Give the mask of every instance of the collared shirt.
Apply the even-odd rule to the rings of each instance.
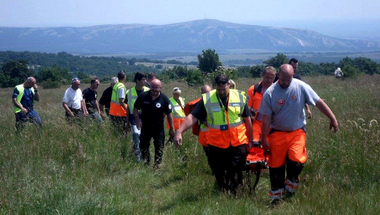
[[[141,117],[142,123],[145,128],[156,130],[160,130],[164,129],[163,123],[164,121],[164,114],[169,115],[172,111],[171,104],[167,96],[162,93],[155,99],[153,101],[149,91],[141,93],[136,100],[134,104],[134,108],[141,110]]]
[[[83,100],[82,93],[81,89],[79,88],[76,90],[75,90],[71,87],[69,87],[65,92],[63,99],[63,102],[67,104],[69,108],[77,109],[81,109],[81,101]]]
[[[286,88],[282,88],[277,82],[267,89],[263,96],[263,98],[259,109],[259,113],[266,115],[271,117],[271,128],[276,130],[285,131],[293,131],[302,128],[306,125],[306,121],[305,114],[303,108],[306,103],[310,105],[315,106],[320,99],[320,98],[310,86],[304,82],[297,79],[293,78],[290,85]]]

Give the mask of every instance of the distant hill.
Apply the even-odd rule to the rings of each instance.
[[[245,52],[262,51],[380,51],[380,42],[372,41],[341,39],[326,36],[314,31],[309,30],[266,27],[262,26],[237,24],[206,19],[167,25],[143,25],[137,24],[115,25],[107,25],[84,27],[26,28],[0,27],[0,50],[48,52],[56,53],[63,51],[71,53],[85,54],[150,53],[175,52],[199,53],[203,49],[211,48],[221,52],[246,50]]]

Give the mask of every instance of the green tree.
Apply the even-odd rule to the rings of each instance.
[[[185,80],[189,86],[200,86],[204,84],[204,78],[201,71],[198,69],[193,69],[191,70],[190,70]]]
[[[70,76],[67,69],[62,69],[55,67],[54,68],[50,68],[42,69],[37,75],[38,81],[41,83],[39,84],[45,88],[57,88],[66,80],[70,78]]]
[[[219,55],[212,49],[206,49],[208,50],[203,50],[202,53],[197,56],[198,60],[198,67],[202,72],[207,74],[212,72],[216,71],[219,66],[222,66],[222,64],[219,59]]]
[[[284,64],[288,63],[289,60],[286,55],[282,54],[283,53],[278,53],[276,56],[269,59],[263,62],[265,64],[268,66],[272,66],[277,69],[279,69],[282,64]]]
[[[348,64],[344,66],[342,70],[344,74],[344,78],[357,79],[358,75],[359,77],[359,72],[357,68],[355,66]]]
[[[20,60],[16,61],[12,60],[5,63],[3,64],[1,69],[0,78],[0,83],[1,87],[13,87],[24,82],[28,77],[33,76],[34,76],[34,71],[29,69],[28,70],[27,62],[23,60]]]

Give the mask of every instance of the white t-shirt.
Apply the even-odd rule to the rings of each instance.
[[[306,125],[306,121],[305,114],[303,109],[306,103],[310,105],[315,106],[320,99],[320,98],[310,86],[304,82],[297,79],[293,78],[291,83],[288,88],[282,88],[277,82],[267,89],[263,96],[263,98],[259,109],[259,113],[264,115],[271,116],[271,128],[276,130],[285,131],[293,131],[301,128]]]
[[[69,87],[65,92],[63,99],[63,102],[67,104],[69,108],[77,109],[81,109],[81,101],[83,100],[82,93],[81,89],[79,88],[76,90],[75,90],[71,87]]]

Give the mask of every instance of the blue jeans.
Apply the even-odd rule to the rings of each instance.
[[[24,127],[26,122],[28,122],[28,121],[37,125],[40,127],[42,127],[42,121],[40,117],[36,111],[32,110],[29,111],[29,112],[25,114],[22,112],[15,113],[16,121],[16,127],[18,131],[21,131]]]
[[[98,123],[103,124],[101,123],[105,123],[104,122],[102,118],[98,112],[95,112],[88,115],[92,116],[90,117],[93,119]]]

